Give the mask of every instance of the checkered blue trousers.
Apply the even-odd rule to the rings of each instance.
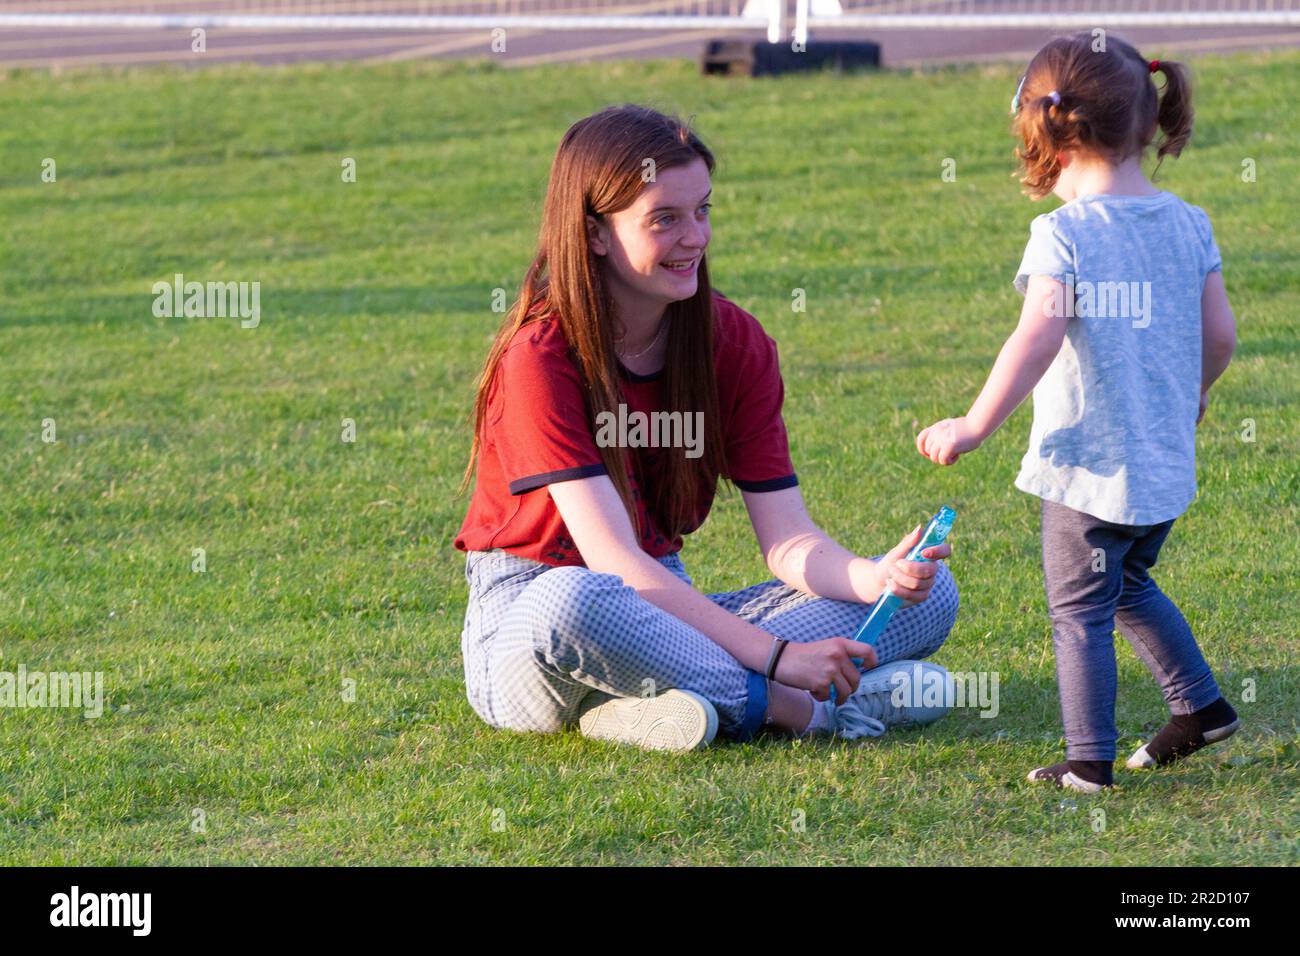
[[[768,703],[765,675],[748,669],[700,631],[642,598],[618,576],[575,566],[554,567],[499,550],[467,553],[466,574],[470,592],[461,640],[468,698],[474,710],[492,727],[551,732],[577,721],[581,702],[593,689],[616,696],[644,697],[675,687],[695,691],[716,706],[720,735],[748,741],[762,725]],[[851,637],[866,616],[869,606],[811,596],[774,579],[736,591],[706,595],[716,604],[773,635],[801,643],[836,636]],[[945,642],[958,611],[958,588],[942,561],[928,600],[896,612],[877,645],[878,662],[926,658]],[[677,553],[658,560],[687,584],[692,583]]]

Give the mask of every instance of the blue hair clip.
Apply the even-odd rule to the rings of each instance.
[[[1027,74],[1023,74],[1011,101],[1010,114],[1013,116],[1017,114],[1020,106],[1020,98],[1027,78]]]

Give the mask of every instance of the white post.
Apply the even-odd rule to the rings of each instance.
[[[786,35],[788,21],[787,0],[769,0],[770,6],[768,32],[768,42],[773,44],[781,42]]]

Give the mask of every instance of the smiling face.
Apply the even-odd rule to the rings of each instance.
[[[690,298],[696,294],[698,268],[712,233],[709,219],[711,183],[706,163],[701,159],[687,165],[658,170],[655,182],[648,183],[630,207],[599,218],[587,216],[590,249],[601,258],[603,276],[618,306],[620,315],[637,325],[656,322],[668,304]]]

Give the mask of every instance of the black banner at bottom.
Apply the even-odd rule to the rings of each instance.
[[[773,869],[617,868],[508,869],[504,868],[356,868],[0,869],[0,918],[6,943],[43,936],[76,943],[275,942],[338,944],[402,932],[471,931],[497,946],[513,932],[531,937],[560,925],[594,939],[636,939],[642,930],[661,940],[663,931],[681,927],[698,946],[716,926],[719,942],[735,945],[735,919],[743,920],[747,938],[759,925],[780,932],[812,932],[829,946],[844,932],[846,944],[869,928],[873,940],[925,946],[942,940],[1049,939],[1072,944],[1127,935],[1186,940],[1191,933],[1229,945],[1259,930],[1279,931],[1293,923],[1294,911],[1286,912],[1296,872],[1286,868],[1023,869],[790,867]]]

